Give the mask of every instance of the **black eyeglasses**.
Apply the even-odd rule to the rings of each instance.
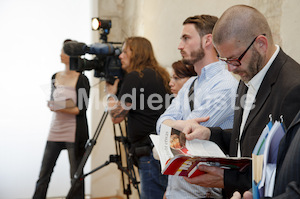
[[[227,63],[228,64],[235,66],[239,66],[241,65],[241,61],[242,59],[253,44],[256,40],[259,35],[254,38],[254,39],[245,51],[243,52],[239,58],[226,58],[218,57],[218,59]],[[265,34],[260,34],[265,36],[267,35]]]

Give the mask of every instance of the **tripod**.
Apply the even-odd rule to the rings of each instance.
[[[113,125],[115,143],[116,151],[117,155],[110,155],[109,160],[103,164],[89,172],[90,173],[83,174],[83,169],[92,150],[96,143],[96,141],[101,131],[105,121],[108,115],[108,111],[106,109],[102,116],[95,132],[92,139],[88,140],[85,147],[86,149],[84,154],[78,167],[71,184],[71,187],[65,199],[72,199],[73,193],[74,195],[74,190],[78,182],[83,179],[87,176],[104,167],[112,163],[116,163],[119,170],[121,170],[123,189],[123,193],[126,194],[127,198],[128,199],[131,194],[131,184],[137,189],[139,197],[140,197],[139,187],[138,186],[139,182],[136,180],[136,176],[135,171],[133,165],[133,161],[132,156],[129,152],[129,143],[123,133],[121,126],[119,125],[121,136],[116,136],[116,132],[115,125]],[[125,150],[126,158],[126,164],[124,167],[122,163],[121,146],[121,142],[123,145]],[[124,174],[128,175],[128,180],[127,187],[125,187],[125,179]]]

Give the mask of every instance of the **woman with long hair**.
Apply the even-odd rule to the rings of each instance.
[[[153,158],[152,149],[152,144],[148,134],[155,133],[156,122],[160,115],[165,111],[169,93],[169,73],[162,67],[158,63],[155,57],[150,41],[142,37],[130,37],[125,40],[120,57],[122,65],[122,69],[126,71],[126,74],[120,88],[118,96],[116,96],[119,80],[115,81],[114,85],[106,84],[106,91],[108,95],[108,105],[113,123],[119,123],[126,118],[128,123],[127,134],[131,146],[130,151],[136,160],[139,171],[141,186],[141,198],[153,199],[162,198],[167,184],[167,176],[162,175],[159,161]]]

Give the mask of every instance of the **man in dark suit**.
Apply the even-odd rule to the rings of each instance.
[[[272,199],[299,199],[300,197],[300,137],[300,110],[297,115],[288,129],[287,132],[281,141],[278,154],[277,171],[273,195]],[[243,198],[246,199],[251,199],[253,195],[249,192],[245,192]],[[234,196],[230,199],[241,199],[241,195],[238,193],[234,193]]]
[[[277,171],[274,189],[273,196],[280,198],[294,198],[292,199],[300,198],[300,110],[297,115],[288,129],[286,134],[281,141],[279,148],[277,162]]]
[[[207,128],[197,124],[203,121],[203,118],[195,119],[195,123],[185,127],[183,132],[186,133],[186,139],[209,139],[217,143],[223,151],[231,156],[246,157],[250,157],[256,143],[262,131],[268,122],[270,114],[273,120],[279,120],[282,115],[285,125],[289,126],[300,108],[300,65],[282,51],[280,47],[274,44],[271,31],[266,19],[259,11],[254,8],[243,5],[238,5],[232,7],[225,11],[216,24],[213,31],[213,41],[216,49],[219,55],[219,59],[228,63],[228,69],[232,72],[240,76],[241,80],[237,92],[237,96],[235,108],[234,124],[232,130],[223,130],[219,128]],[[249,167],[243,171],[231,170],[226,170],[215,167],[203,166],[199,169],[208,173],[194,178],[185,178],[188,182],[206,187],[216,187],[223,188],[224,198],[230,198],[234,191],[238,191],[243,192],[251,188],[251,168]]]

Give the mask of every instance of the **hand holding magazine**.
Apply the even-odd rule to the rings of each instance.
[[[195,177],[204,173],[198,169],[199,165],[217,166],[226,169],[237,169],[241,170],[247,166],[251,164],[251,158],[244,157],[244,158],[231,157],[227,157],[219,147],[213,142],[205,140],[200,140],[196,139],[191,141],[185,140],[185,135],[181,132],[166,125],[162,124],[160,131],[160,135],[151,134],[150,137],[158,153],[160,159],[161,165],[162,173],[166,175],[175,175],[180,176]]]

